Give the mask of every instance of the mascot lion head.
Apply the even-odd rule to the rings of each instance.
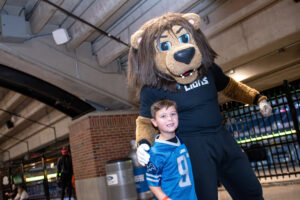
[[[197,15],[192,13],[185,14],[173,13],[167,13],[165,15],[152,19],[146,23],[135,33],[131,37],[131,46],[128,59],[128,81],[130,86],[139,86],[141,87],[145,85],[159,88],[163,87],[165,90],[176,91],[178,82],[180,84],[188,84],[206,75],[208,69],[214,61],[216,54],[212,49],[200,29],[201,18]]]

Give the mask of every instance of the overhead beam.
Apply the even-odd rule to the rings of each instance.
[[[10,91],[5,88],[0,87],[0,100],[1,102],[3,98],[4,99],[6,95],[6,94]]]
[[[0,0],[0,10],[3,8],[7,0]]]
[[[60,24],[68,18],[68,16],[66,14],[58,10],[57,11],[50,20],[49,23],[51,24],[58,25],[62,25]],[[77,7],[81,2],[81,0],[73,0],[71,1],[64,1],[61,5],[60,7],[68,11],[68,12],[72,12],[76,6]]]
[[[235,12],[224,19],[218,22],[209,28],[208,28],[204,30],[203,31],[207,38],[209,39],[213,37],[219,33],[229,28],[235,24],[241,21],[250,16],[256,12],[268,6],[278,0],[257,0],[236,11]]]
[[[85,12],[81,17],[81,18],[98,27],[100,26],[122,7],[125,2],[126,4],[126,0],[109,0],[107,1],[95,1]],[[69,32],[70,36],[71,34],[72,39],[67,45],[68,49],[73,50],[77,47],[94,33],[95,33],[95,29],[91,27],[80,22],[76,22],[70,27]]]
[[[95,0],[83,0],[85,1],[81,1],[79,5],[72,11],[72,15],[73,14],[77,16],[80,17],[84,12]],[[75,23],[76,20],[71,17],[68,17],[60,26],[64,28],[69,29],[73,23]]]
[[[22,147],[26,143],[28,143],[28,151],[34,151],[41,148],[43,145],[55,142],[55,141],[67,136],[68,134],[68,126],[72,119],[63,114],[55,110],[54,110],[45,116],[40,119],[40,122],[47,124],[49,128],[42,126],[38,124],[34,123],[20,131],[15,137],[17,137],[20,139],[19,141],[11,139],[12,140],[7,140],[2,143],[0,147],[0,151],[11,151],[11,159],[19,155],[26,153],[27,149],[23,148],[19,149],[18,147]],[[3,159],[6,160],[8,159]]]
[[[239,19],[234,13],[233,18],[229,17],[224,20],[226,27],[221,27],[221,24],[217,24],[218,29],[212,27],[204,31],[205,34],[212,35],[209,40],[209,42],[212,47],[220,56],[216,59],[216,63],[222,66],[223,71],[228,71],[254,59],[255,59],[269,52],[280,49],[284,46],[289,45],[300,40],[300,21],[298,20],[300,16],[300,4],[295,3],[292,1],[276,1],[263,9],[258,9],[264,6],[267,1],[255,1],[249,5],[250,9],[244,8],[240,10],[246,12],[247,16],[237,23],[234,22]],[[249,13],[254,13],[248,16]],[[232,24],[230,27],[226,26]]]
[[[37,101],[33,101],[25,107],[21,112],[16,113],[17,115],[12,114],[15,112],[12,112],[11,116],[16,116],[14,124],[14,127],[10,128],[5,127],[1,127],[0,139],[0,143],[8,139],[4,136],[10,137],[13,136],[27,127],[31,124],[36,122],[37,124],[39,120],[39,119],[46,115],[47,115],[46,109],[46,105]],[[51,110],[50,108],[49,111]]]
[[[1,127],[0,140],[0,145],[3,146],[2,143],[6,141],[7,141],[7,137],[13,137],[15,136],[19,138],[23,138],[26,134],[26,133],[21,134],[23,135],[18,136],[20,132],[22,132],[26,129],[34,124],[36,124],[40,127],[45,128],[46,126],[47,125],[41,122],[40,121],[51,112],[55,109],[49,107],[49,111],[46,112],[46,109],[48,109],[46,105],[37,101],[32,101],[26,108],[19,113],[17,113],[19,117],[16,117],[16,119],[14,123],[14,127],[9,129],[6,127]],[[47,124],[50,122],[46,122]],[[15,141],[13,138],[11,139]]]
[[[85,114],[96,109],[90,105],[79,98],[53,85],[35,77],[30,75],[14,69],[1,64],[0,65],[0,86],[2,86],[21,93],[28,96],[32,98],[40,101],[55,108],[68,115],[74,118]],[[14,77],[13,79],[10,77]]]
[[[258,58],[246,63],[241,65],[234,69],[234,73],[228,75],[238,81],[248,82],[256,79],[265,77],[272,73],[300,64],[300,59],[299,55],[300,51],[300,42],[293,45],[283,46],[281,51],[276,50],[268,53]],[[266,82],[263,82],[262,85],[266,85]],[[283,73],[282,78],[285,76]],[[300,76],[300,73],[297,74]]]
[[[41,1],[35,10],[34,10],[32,15],[29,20],[31,25],[31,30],[33,34],[38,34],[47,23],[57,10],[55,7],[51,6],[46,3],[42,1]],[[65,0],[50,0],[57,5],[61,5],[64,1]]]
[[[0,108],[4,110],[12,111],[27,98],[25,96],[18,93],[16,93],[12,91],[10,91],[4,98],[0,103]],[[0,126],[6,123],[7,120],[9,120],[10,116],[8,113],[1,111],[0,112]]]

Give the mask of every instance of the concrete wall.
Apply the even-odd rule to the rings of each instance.
[[[79,180],[77,180],[75,181],[76,187],[77,200],[108,200],[107,193],[107,187],[106,180],[106,176],[102,176],[104,177],[97,177]]]

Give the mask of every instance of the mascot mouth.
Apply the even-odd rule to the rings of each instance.
[[[191,70],[190,70],[183,73],[178,76],[179,78],[180,76],[183,80],[185,78],[193,75],[193,71],[194,72],[197,70],[195,69]]]

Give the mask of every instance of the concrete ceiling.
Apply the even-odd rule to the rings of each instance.
[[[198,13],[202,18],[201,29],[208,38],[211,45],[219,55],[216,61],[226,73],[260,90],[264,90],[281,84],[284,79],[292,81],[300,78],[300,3],[290,0],[180,0],[52,0],[52,2],[125,42],[129,43],[130,35],[149,19],[167,12],[191,12]],[[131,91],[126,87],[126,72],[128,47],[106,37],[84,24],[69,17],[41,0],[0,0],[0,7],[2,14],[23,18],[26,22],[26,34],[21,42],[0,40],[0,63],[42,79],[80,98],[97,106],[103,110],[119,110],[138,109],[138,104],[133,99]],[[15,127],[8,129],[6,125],[7,121],[13,119],[10,114],[0,111],[0,151],[9,149],[11,155],[6,155],[5,159],[20,155],[28,150],[32,150],[54,141],[53,128],[43,128],[39,125],[20,118],[15,123]],[[61,138],[67,133],[67,125],[71,119],[63,114],[44,104],[4,88],[0,88],[0,108],[16,113],[33,120],[41,121],[57,128]],[[66,29],[71,36],[71,40],[66,44],[57,46],[49,33],[60,27]],[[38,137],[26,138],[39,130]],[[13,31],[21,33],[20,27],[15,26]],[[25,139],[23,143],[12,137],[20,139]],[[44,137],[47,131],[50,137]],[[13,149],[22,149],[17,152]]]
[[[104,36],[95,30],[80,22],[66,15],[43,1],[35,0],[25,0],[19,1],[7,0],[1,5],[3,6],[2,13],[14,16],[24,17],[28,28],[27,32],[28,36],[20,43],[8,43],[4,40],[0,45],[0,49],[1,53],[0,58],[3,64],[40,78],[53,84],[81,98],[94,103],[107,110],[134,109],[138,106],[132,99],[131,94],[126,85],[126,59],[121,59],[127,56],[128,47]],[[168,0],[163,1],[155,0],[148,1],[130,0],[113,0],[109,1],[95,0],[52,0],[52,2],[66,10],[107,32],[119,38],[127,44],[131,33],[132,33],[147,20],[155,16],[157,16],[169,11],[176,12],[186,12],[192,9],[195,12],[207,15],[219,6],[226,2],[225,0],[208,0],[204,1],[188,0],[175,2]],[[60,27],[67,29],[71,39],[66,45],[56,46],[49,33]],[[14,28],[16,33],[18,28]]]
[[[44,146],[60,140],[68,136],[68,125],[71,120],[71,118],[49,106],[46,105],[38,101],[8,89],[0,87],[0,152],[2,155],[0,161],[6,161],[20,156],[26,153],[36,151]]]

